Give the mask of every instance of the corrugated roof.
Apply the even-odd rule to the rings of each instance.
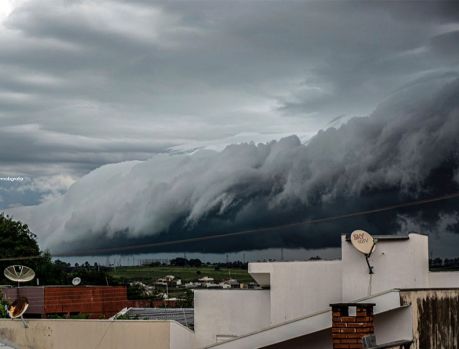
[[[131,319],[148,320],[173,320],[178,322],[187,327],[193,328],[194,324],[194,308],[129,308],[123,316],[125,318]]]

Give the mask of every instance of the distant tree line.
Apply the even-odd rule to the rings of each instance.
[[[247,269],[248,263],[240,261],[223,262],[211,263],[209,262],[205,263],[198,259],[189,259],[181,257],[170,259],[170,264],[168,264],[172,266],[187,267],[200,267],[205,265],[209,266],[213,266],[216,268],[234,268]],[[148,264],[152,267],[154,265]]]
[[[457,258],[450,258],[440,259],[442,258],[429,259],[429,265],[430,269],[454,270],[459,270],[459,257],[455,257]]]

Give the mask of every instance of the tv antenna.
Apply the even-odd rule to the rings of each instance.
[[[72,279],[72,282],[73,286],[78,286],[81,282],[81,278],[77,277],[76,277]]]
[[[19,284],[22,283],[31,281],[35,276],[35,272],[30,268],[26,266],[20,265],[12,265],[4,268],[4,276],[10,280],[18,283],[17,292],[17,297],[10,306],[6,306],[6,310],[8,314],[11,319],[20,318],[22,321],[25,328],[29,327],[23,317],[23,315],[29,307],[29,303],[27,298],[19,295]]]
[[[369,270],[369,274],[374,274],[373,270],[373,266],[370,265],[369,260],[371,254],[375,251],[376,245],[377,240],[372,237],[369,233],[363,230],[354,230],[351,235],[351,242],[355,249],[364,254]]]
[[[18,287],[19,287],[19,283],[27,282],[32,280],[35,276],[35,272],[30,268],[26,266],[20,265],[13,265],[6,267],[4,270],[4,276],[10,280],[18,283]]]

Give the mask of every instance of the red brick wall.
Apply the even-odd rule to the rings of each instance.
[[[124,286],[79,286],[75,287],[46,287],[44,294],[44,310],[46,314],[59,313],[82,313],[95,315],[99,314],[102,316],[111,316],[118,312],[128,304],[127,295],[127,288]]]
[[[362,337],[374,333],[373,310],[374,304],[332,304],[332,331],[333,349],[363,349]],[[349,307],[355,307],[356,311],[354,315],[349,312]]]

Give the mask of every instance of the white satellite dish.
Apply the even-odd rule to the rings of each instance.
[[[10,280],[13,281],[20,283],[21,282],[27,282],[32,280],[35,276],[35,272],[30,268],[26,266],[20,265],[13,265],[6,267],[4,270],[4,276]]]
[[[76,277],[72,279],[72,282],[73,286],[78,286],[81,282],[81,278],[77,277]]]
[[[351,235],[351,242],[355,249],[364,254],[369,270],[369,275],[373,274],[373,266],[370,265],[369,259],[371,255],[375,250],[377,240],[372,237],[369,233],[363,230],[354,230]]]
[[[354,247],[360,252],[366,255],[371,255],[371,253],[375,251],[376,242],[374,238],[367,232],[363,230],[356,230],[352,232],[351,237],[351,242]]]

